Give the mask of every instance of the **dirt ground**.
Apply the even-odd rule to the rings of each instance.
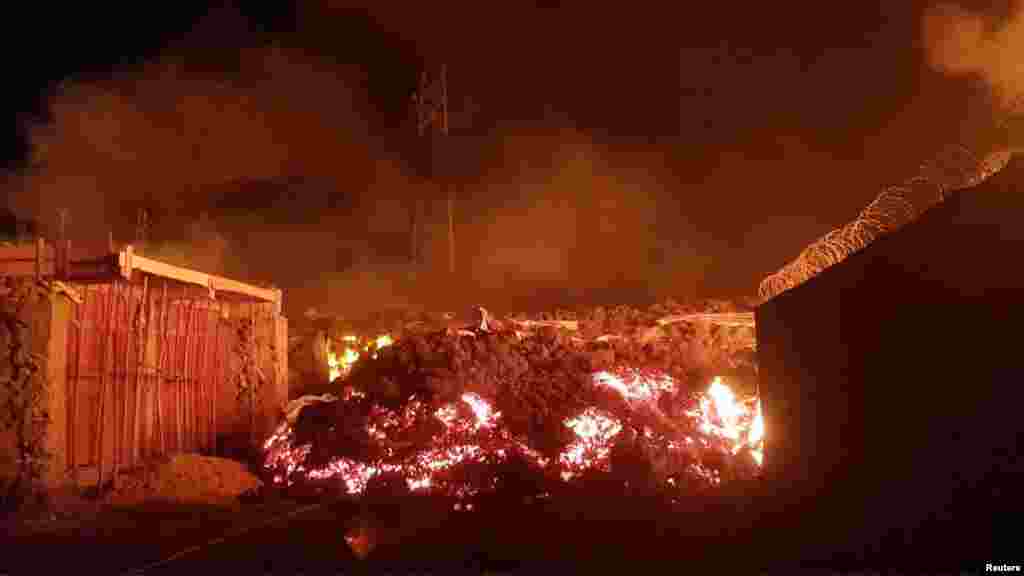
[[[0,574],[48,573],[66,570],[68,558],[74,558],[75,563],[91,567],[89,573],[119,573],[144,567],[195,547],[201,547],[220,537],[252,527],[256,527],[299,508],[299,503],[285,499],[252,503],[216,506],[205,504],[184,504],[161,501],[138,502],[130,506],[94,505],[92,512],[36,522],[34,526],[22,522],[15,526],[7,526],[4,534],[0,535],[0,549],[13,551],[0,556]]]
[[[117,507],[155,501],[182,504],[207,505],[229,505],[243,494],[257,490],[262,484],[260,480],[245,468],[243,464],[232,460],[189,454],[181,454],[149,465],[125,475],[121,479],[120,486],[110,494],[109,502]]]
[[[133,510],[168,511],[193,508],[221,512],[239,512],[242,507],[240,497],[257,492],[263,483],[241,463],[227,459],[185,454],[154,461],[143,467],[122,473],[118,487],[99,496],[70,488],[56,490],[47,495],[46,500],[27,503],[17,512],[2,519],[3,534],[9,537],[21,537],[62,532],[102,524],[111,518],[120,517]]]
[[[0,557],[0,574],[33,571],[45,573],[60,570],[70,554],[75,560],[103,572],[115,573],[148,565],[236,531],[258,526],[299,508],[300,503],[266,492],[258,493],[261,483],[242,463],[232,460],[194,455],[177,455],[122,474],[118,487],[96,497],[70,489],[51,493],[47,502],[27,505],[15,515],[5,518],[0,526],[0,547],[17,552]]]

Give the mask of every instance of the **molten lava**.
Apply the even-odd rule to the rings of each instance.
[[[595,408],[588,408],[578,416],[567,420],[564,424],[575,433],[576,438],[559,454],[559,462],[562,466],[561,477],[567,482],[587,469],[602,469],[606,468],[613,440],[623,428],[622,424],[612,416]]]
[[[617,390],[626,400],[637,400],[649,402],[655,400],[661,393],[670,393],[676,390],[675,382],[666,376],[660,375],[653,377],[645,377],[636,372],[628,373],[625,378],[605,371],[600,371],[593,376],[595,384]]]
[[[340,481],[348,494],[361,495],[374,478],[386,473],[401,476],[410,491],[442,493],[463,498],[495,486],[495,479],[465,471],[506,462],[515,453],[542,475],[571,483],[586,471],[609,472],[613,447],[624,440],[627,428],[636,432],[628,437],[661,455],[671,468],[662,479],[675,488],[678,478],[684,476],[703,485],[714,486],[722,483],[722,466],[759,468],[763,458],[764,421],[757,398],[741,400],[717,377],[706,391],[693,398],[678,395],[676,383],[665,374],[643,375],[638,372],[600,372],[593,375],[593,387],[616,390],[637,415],[628,417],[596,406],[589,406],[561,422],[571,435],[558,451],[547,456],[531,447],[527,438],[513,434],[491,401],[476,393],[466,391],[457,401],[437,406],[411,398],[399,409],[370,406],[365,427],[366,440],[381,447],[376,458],[365,462],[339,456],[322,465],[310,466],[311,444],[295,445],[295,430],[287,420],[264,445],[267,469],[273,472],[274,483],[287,485],[303,479]],[[678,412],[686,422],[656,429],[638,423],[646,412],[663,414],[658,405],[666,402],[687,403]],[[366,402],[365,398],[348,395],[339,402]],[[423,429],[435,431],[422,437]]]

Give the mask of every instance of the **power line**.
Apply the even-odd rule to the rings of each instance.
[[[436,77],[432,77],[425,71],[421,72],[417,91],[413,96],[417,119],[417,131],[420,136],[429,136],[428,144],[431,148],[430,161],[430,175],[435,176],[435,157],[432,147],[435,142],[434,135],[448,136],[449,129],[449,120],[447,66],[443,63],[440,68],[440,74]],[[454,204],[454,188],[448,183],[447,186],[448,261],[450,274],[455,272]],[[420,212],[421,200],[417,198],[413,213],[411,249],[414,262],[418,262],[419,248],[420,221],[422,216]]]

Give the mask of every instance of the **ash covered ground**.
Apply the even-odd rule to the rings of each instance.
[[[741,305],[717,301],[686,306],[669,302],[644,309],[618,307],[494,318],[481,309],[465,323],[423,318],[390,329],[333,335],[338,344],[331,356],[345,364],[342,376],[333,380],[334,394],[295,400],[277,432],[266,442],[266,470],[271,481],[278,486],[317,485],[354,497],[378,491],[423,493],[453,498],[455,507],[472,508],[474,500],[488,494],[506,494],[525,499],[541,499],[591,489],[636,494],[698,494],[756,478],[760,468],[763,428],[757,396],[752,312]]]

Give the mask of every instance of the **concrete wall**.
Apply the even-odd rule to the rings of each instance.
[[[1011,532],[1001,532],[993,523],[1024,511],[1024,459],[1017,459],[1024,436],[1024,373],[1019,334],[1024,326],[1024,268],[1019,263],[1024,244],[1024,163],[1018,160],[976,189],[962,191],[918,220],[804,284],[762,305],[757,311],[758,355],[767,434],[766,475],[770,491],[766,512],[774,511],[796,541],[818,550],[879,546],[954,561],[994,557],[1000,546],[1010,546]]]

